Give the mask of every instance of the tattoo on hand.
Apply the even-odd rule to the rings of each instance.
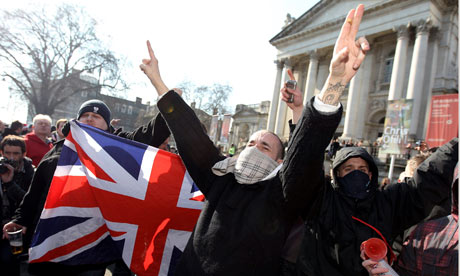
[[[323,103],[333,105],[337,105],[337,104],[342,93],[346,86],[339,82],[335,84],[329,84],[329,86],[326,90],[322,99]]]

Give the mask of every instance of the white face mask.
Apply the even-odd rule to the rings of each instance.
[[[268,156],[264,154],[255,147],[247,147],[237,156],[225,159],[215,164],[212,169],[214,174],[220,176],[230,173],[234,173],[237,182],[241,184],[252,184],[262,180],[268,179],[275,176],[277,171],[276,169],[281,167],[279,164]]]
[[[260,151],[255,147],[247,147],[241,152],[236,161],[234,172],[237,182],[241,184],[252,184],[257,182],[263,179],[271,173],[278,166],[277,162],[265,154]]]

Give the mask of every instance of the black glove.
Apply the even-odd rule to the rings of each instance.
[[[70,121],[72,120],[70,120],[66,123],[65,124],[62,129],[62,133],[63,133],[66,138],[68,134],[69,134],[70,130]]]

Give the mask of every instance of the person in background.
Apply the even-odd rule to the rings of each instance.
[[[68,121],[67,119],[58,119],[60,120],[56,121],[56,129],[53,133],[52,131],[52,138],[53,142],[56,142],[60,140],[65,138],[64,134],[62,133],[62,129],[64,126]]]
[[[406,177],[410,178],[413,177],[414,173],[416,169],[423,161],[429,157],[429,154],[419,154],[417,155],[412,157],[407,161],[405,169],[400,175],[398,179],[398,182],[404,182]]]
[[[43,209],[58,161],[64,144],[64,140],[60,140],[55,145],[44,157],[38,166],[29,189],[20,205],[16,210],[12,220],[3,226],[3,235],[12,228],[23,229],[23,233],[33,233]],[[82,104],[77,114],[77,120],[82,123],[101,129],[127,139],[134,140],[151,146],[158,147],[170,134],[169,130],[161,116],[152,119],[147,125],[141,126],[132,132],[125,132],[120,128],[116,130],[110,125],[111,112],[105,103],[99,100],[90,100]],[[87,275],[96,276],[103,275],[108,264],[92,265],[70,266],[54,263],[37,263],[35,264],[29,264],[28,272],[34,275]],[[129,269],[120,261],[116,263],[116,271],[121,270],[127,273],[122,275],[130,275]],[[68,134],[71,125],[67,123],[62,130],[64,134]],[[115,273],[111,275],[120,275]]]
[[[385,190],[390,184],[390,179],[388,177],[384,177],[386,178],[383,178],[380,184],[379,189],[381,191]]]
[[[16,120],[11,123],[10,127],[5,129],[3,135],[3,137],[6,137],[8,135],[14,135],[21,136],[23,125],[20,121]]]
[[[15,135],[7,135],[0,143],[0,151],[3,157],[8,159],[7,163],[1,162],[0,166],[2,170],[0,174],[0,215],[2,229],[4,224],[11,220],[15,210],[19,205],[29,187],[34,174],[34,170],[31,160],[25,156],[26,152],[26,146],[23,138]],[[19,275],[19,264],[18,255],[13,255],[8,240],[4,238],[0,242],[0,260],[1,274],[14,276]],[[23,250],[27,253],[28,244],[23,244]]]
[[[51,119],[48,115],[38,114],[33,118],[33,122],[34,126],[33,132],[29,133],[25,136],[25,140],[26,146],[27,151],[26,156],[32,159],[33,164],[36,168],[43,157],[53,146],[52,141],[48,138],[51,134]]]
[[[231,157],[235,155],[236,149],[235,145],[233,144],[232,143],[228,151],[229,157]]]
[[[443,276],[458,275],[458,175],[458,162],[454,174],[454,179],[452,185],[452,193],[451,214],[437,219],[418,224],[404,244],[398,260],[393,267],[396,272],[400,275],[422,275]],[[381,275],[389,271],[378,263],[369,259],[363,261],[362,265],[366,268],[370,275],[375,276]]]

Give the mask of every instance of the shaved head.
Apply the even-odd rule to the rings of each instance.
[[[284,157],[284,147],[282,142],[278,136],[272,132],[265,130],[260,130],[251,135],[248,142],[247,147],[255,146],[263,153],[267,155],[274,160],[278,162],[282,161]]]

